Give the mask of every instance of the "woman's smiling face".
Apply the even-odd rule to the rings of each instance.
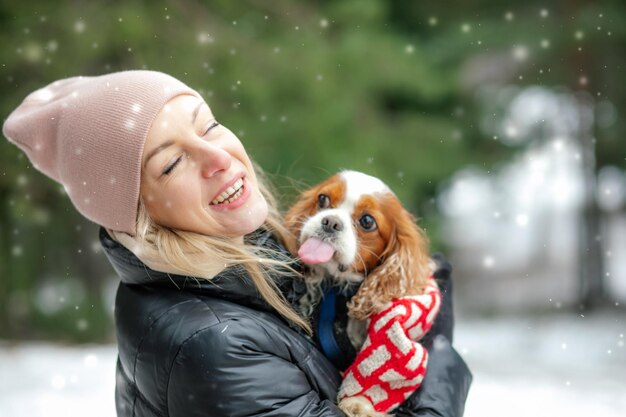
[[[241,142],[230,130],[217,123],[208,105],[200,98],[190,95],[180,95],[170,100],[157,115],[148,133],[142,157],[141,196],[151,218],[162,226],[219,237],[239,237],[252,232],[262,225],[267,216],[268,210],[267,204],[260,191],[252,164]]]

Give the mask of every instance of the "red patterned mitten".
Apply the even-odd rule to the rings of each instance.
[[[441,302],[441,295],[435,280],[431,277],[425,292],[420,295],[402,297],[394,300],[382,311],[371,316],[366,340],[352,365],[345,372],[338,396],[339,400],[347,397],[364,396],[370,400],[378,412],[388,412],[400,404],[419,387],[425,375],[428,356],[426,349],[418,342],[432,326]]]

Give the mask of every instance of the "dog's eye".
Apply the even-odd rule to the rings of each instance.
[[[320,194],[318,197],[318,207],[321,208],[328,208],[330,205],[330,198],[326,195],[324,194]]]
[[[359,224],[363,230],[367,231],[371,231],[375,230],[377,225],[375,220],[371,215],[368,214],[362,215],[359,220]]]

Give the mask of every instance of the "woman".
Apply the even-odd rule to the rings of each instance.
[[[63,185],[78,211],[101,226],[100,238],[106,254],[121,279],[116,299],[115,316],[119,354],[117,366],[116,405],[119,416],[342,416],[334,403],[341,375],[313,344],[309,324],[297,315],[293,307],[304,287],[296,277],[297,265],[282,246],[285,234],[275,203],[235,134],[219,124],[198,93],[167,74],[149,71],[128,71],[93,77],[79,77],[60,80],[29,95],[4,123],[3,134],[26,153],[34,166]],[[421,389],[401,406],[396,415],[461,415],[471,377],[464,363],[451,347],[451,309],[435,327],[428,373]],[[443,268],[439,278],[450,272]]]

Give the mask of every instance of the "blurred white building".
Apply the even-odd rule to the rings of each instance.
[[[484,131],[508,145],[526,145],[509,164],[491,172],[471,167],[459,172],[441,192],[438,199],[438,207],[446,219],[442,232],[444,241],[451,247],[450,257],[456,272],[457,297],[460,308],[484,312],[509,311],[546,311],[576,304],[579,292],[579,243],[583,204],[586,198],[584,152],[577,136],[584,127],[573,96],[566,92],[555,92],[538,86],[523,90],[501,89],[482,93],[493,106],[501,105],[503,116],[499,119],[493,119],[493,110],[483,124]],[[623,171],[613,166],[601,169],[595,184],[597,202],[601,210],[601,234],[594,238],[602,240],[606,291],[611,299],[620,302],[626,299],[626,217],[619,213],[624,204],[626,179]]]

